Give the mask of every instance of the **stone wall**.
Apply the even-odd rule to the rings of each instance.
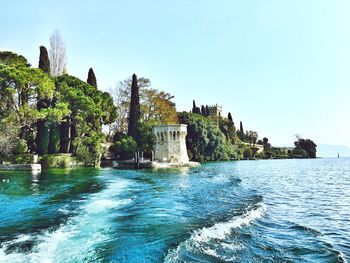
[[[184,164],[189,163],[189,159],[187,154],[186,141],[187,129],[187,125],[181,124],[173,124],[171,125],[165,125],[157,126],[153,128],[153,132],[156,140],[154,148],[154,160],[158,162],[171,163],[177,163]]]

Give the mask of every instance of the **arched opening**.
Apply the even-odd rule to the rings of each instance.
[[[173,135],[173,139],[175,142],[176,138],[176,132],[174,130]]]
[[[161,141],[164,141],[164,136],[162,131],[161,134]]]

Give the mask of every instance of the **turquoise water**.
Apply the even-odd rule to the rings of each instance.
[[[319,159],[315,160],[280,160],[209,163],[193,169],[158,171],[128,171],[104,169],[52,170],[36,174],[25,172],[0,172],[0,262],[285,262],[345,262],[350,259],[350,159]]]

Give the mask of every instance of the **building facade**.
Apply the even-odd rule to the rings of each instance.
[[[167,163],[187,164],[189,161],[186,145],[187,125],[183,124],[171,124],[169,125],[165,125],[155,126],[153,129],[153,133],[155,137],[154,155],[154,159],[156,162]]]

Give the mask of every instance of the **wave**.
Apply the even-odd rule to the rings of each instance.
[[[121,199],[120,195],[129,187],[130,181],[125,180],[118,178],[118,182],[111,183],[108,188],[98,193],[92,195],[82,203],[76,215],[68,219],[67,222],[54,229],[52,228],[36,234],[21,235],[14,239],[3,243],[0,248],[0,262],[9,262],[13,263],[20,262],[29,262],[33,263],[40,262],[63,262],[72,261],[80,262],[93,260],[97,262],[99,256],[96,252],[96,249],[100,244],[109,240],[108,227],[111,223],[113,209],[129,204],[133,200],[129,199]],[[64,207],[62,212],[67,213]]]
[[[219,222],[210,227],[205,227],[193,232],[189,239],[179,244],[176,249],[169,250],[167,255],[164,260],[166,262],[176,262],[181,261],[182,254],[187,254],[187,252],[205,254],[222,260],[229,261],[234,260],[234,252],[242,248],[242,244],[233,243],[232,240],[227,240],[233,230],[250,224],[264,215],[266,210],[266,205],[262,203],[258,203],[254,208],[239,216],[237,216],[226,222]]]

